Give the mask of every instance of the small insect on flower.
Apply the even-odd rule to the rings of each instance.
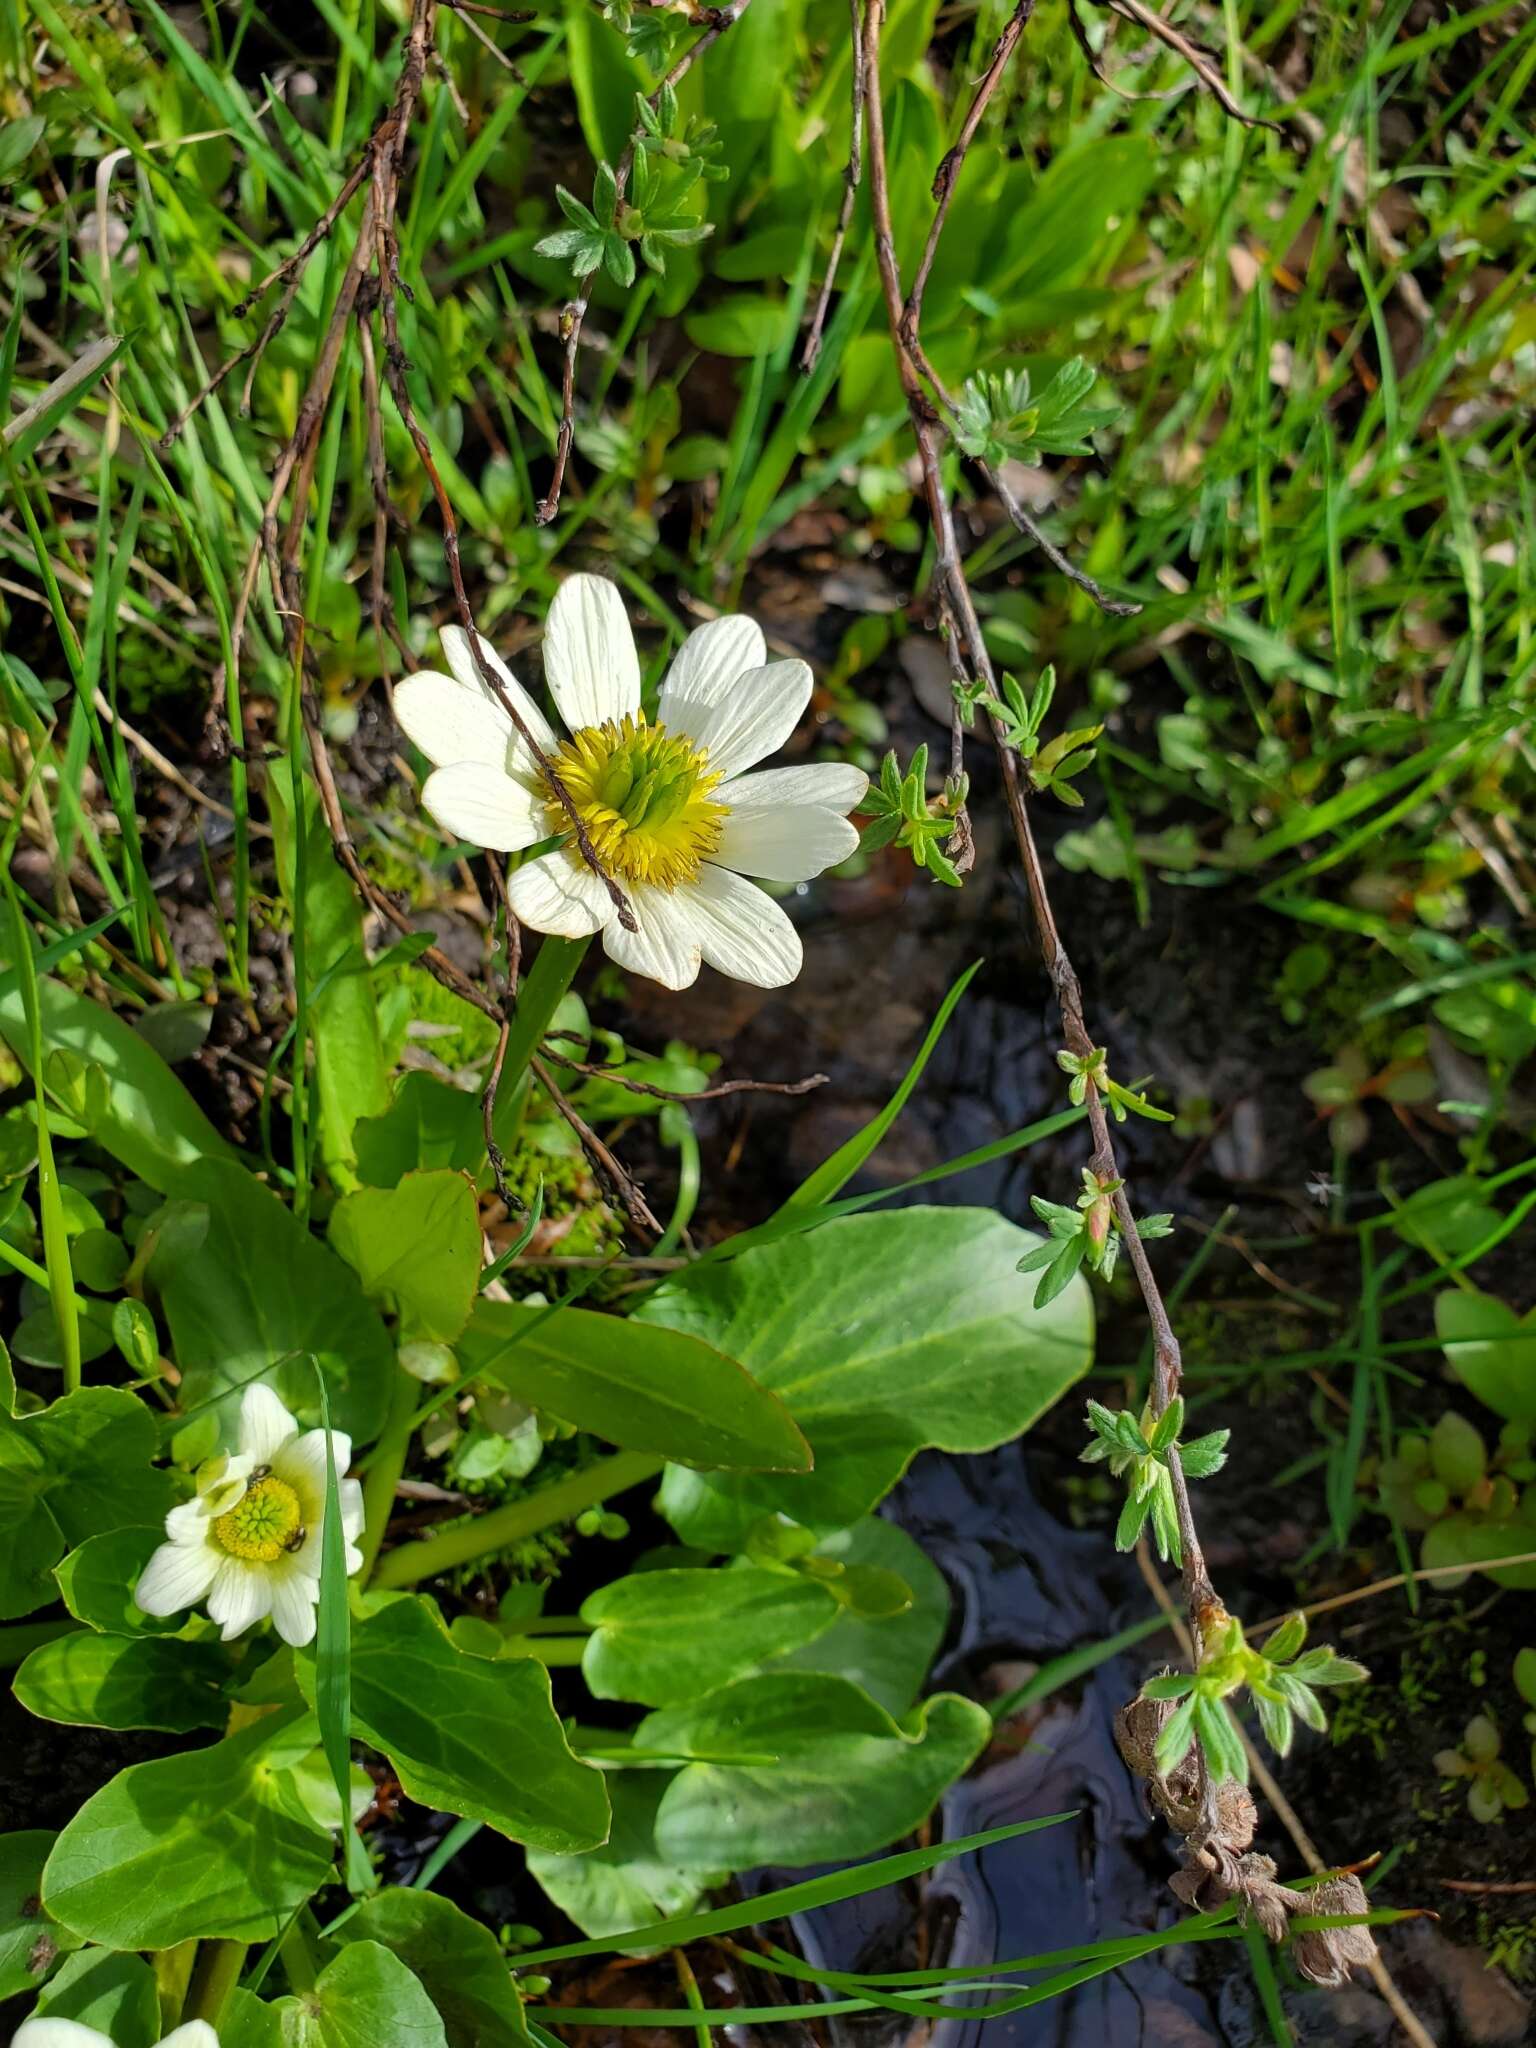
[[[116,2048],[112,2038],[94,2028],[72,2020],[44,2016],[26,2020],[12,2038],[11,2048]],[[158,2048],[219,2048],[218,2035],[206,2021],[197,2020],[178,2027],[158,2043]]]
[[[315,1635],[327,1477],[326,1431],[303,1432],[273,1391],[263,1386],[247,1389],[241,1404],[238,1452],[208,1460],[198,1472],[196,1496],[167,1514],[166,1541],[152,1555],[135,1590],[136,1603],[147,1613],[166,1616],[206,1599],[208,1612],[228,1641],[268,1615],[286,1643],[306,1645]],[[355,1544],[364,1523],[361,1487],[355,1480],[340,1478],[339,1491],[347,1573],[358,1570],[363,1559]],[[344,1473],[352,1455],[349,1436],[333,1430],[331,1442],[338,1475]]]
[[[440,635],[450,674],[420,672],[401,682],[393,697],[399,724],[435,767],[422,789],[422,804],[447,831],[491,851],[519,852],[551,837],[561,842],[508,876],[508,897],[515,916],[535,930],[573,939],[601,932],[610,959],[673,990],[691,986],[702,963],[757,987],[780,987],[794,980],[802,964],[801,940],[783,909],[745,877],[785,883],[805,882],[851,856],[859,834],[846,815],[865,795],[867,776],[845,763],[815,763],[747,773],[787,741],[810,701],[812,673],[803,660],[768,661],[763,631],[747,617],[723,616],[689,634],[664,680],[654,724],[642,712],[639,659],[619,591],[606,579],[578,573],[564,581],[550,609],[544,645],[545,677],[570,736],[563,739],[482,638],[479,662],[496,677],[548,764],[542,765],[482,676],[463,630],[447,626]],[[584,857],[571,812],[595,857],[623,892],[637,929],[626,930],[610,890]]]

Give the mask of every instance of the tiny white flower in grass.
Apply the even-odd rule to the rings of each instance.
[[[474,845],[512,853],[559,834],[563,844],[524,865],[508,878],[512,910],[534,930],[574,939],[602,931],[606,953],[619,964],[677,990],[693,984],[702,962],[760,988],[787,985],[801,970],[801,940],[780,905],[745,877],[789,883],[806,881],[849,857],[859,838],[847,815],[868,787],[864,773],[841,763],[820,763],[748,773],[787,740],[809,703],[812,672],[800,659],[769,662],[762,630],[746,616],[721,617],[689,635],[663,682],[655,724],[641,712],[641,667],[618,588],[605,579],[579,573],[564,581],[550,609],[544,646],[545,678],[570,735],[563,739],[482,639],[479,649],[567,790],[595,853],[628,899],[638,930],[625,930],[609,890],[580,855],[567,811],[498,699],[481,680],[464,631],[447,626],[441,636],[450,674],[418,673],[401,682],[393,699],[400,726],[434,765],[421,800],[441,826]]]
[[[26,2020],[12,2038],[12,2048],[115,2048],[112,2039],[98,2030],[75,2021],[60,2018],[43,2017]],[[220,2048],[214,2028],[204,2021],[193,2021],[178,2028],[159,2042],[158,2048]]]
[[[202,1601],[228,1641],[269,1615],[282,1639],[295,1646],[309,1643],[316,1631],[327,1471],[325,1430],[303,1432],[273,1391],[253,1385],[241,1400],[238,1451],[207,1461],[197,1475],[197,1497],[171,1510],[166,1519],[167,1541],[153,1553],[135,1589],[135,1601],[145,1612],[165,1616]],[[363,1531],[362,1489],[356,1480],[338,1477],[347,1574],[363,1563],[355,1540]],[[351,1459],[350,1436],[333,1430],[332,1445],[338,1476],[344,1473]]]

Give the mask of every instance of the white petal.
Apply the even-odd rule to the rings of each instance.
[[[284,1479],[305,1497],[306,1519],[315,1515],[312,1501],[323,1511],[326,1494],[327,1470],[326,1431],[322,1428],[310,1431],[286,1445],[273,1467],[275,1476]],[[346,1432],[332,1431],[331,1440],[339,1483],[351,1461],[351,1438]]]
[[[678,699],[676,725],[707,752],[709,768],[724,777],[735,776],[777,750],[790,735],[811,700],[812,672],[804,661],[788,660],[744,670],[718,700]]]
[[[547,752],[558,746],[558,738],[548,719],[528,691],[521,685],[482,634],[477,641],[481,662],[496,676],[540,748]],[[503,707],[482,681],[469,647],[468,636],[460,626],[452,625],[443,628],[440,635],[444,653],[455,680],[466,689],[473,689],[493,706],[504,725],[508,723]],[[526,757],[526,743],[514,734]],[[476,754],[455,758],[480,758]]]
[[[177,2028],[172,2034],[164,2037],[157,2048],[219,2048],[218,2036],[212,2026],[207,2021],[195,2020]]]
[[[704,960],[724,974],[758,987],[773,988],[791,983],[801,970],[802,950],[798,933],[781,907],[754,885],[727,870],[705,864],[698,881],[686,891],[687,911],[700,942]]]
[[[545,678],[560,714],[572,732],[638,712],[640,705],[640,670],[632,632],[619,590],[610,580],[577,573],[564,580],[549,610],[544,643]]]
[[[26,2020],[12,2037],[11,2048],[114,2048],[110,2038],[92,2028],[68,2019],[43,2017]]]
[[[814,804],[846,815],[864,796],[869,780],[863,771],[844,763],[816,762],[803,765],[756,771],[722,785],[713,792],[714,799],[736,811]]]
[[[340,1486],[341,1519],[344,1536],[351,1542],[362,1534],[365,1524],[364,1499],[361,1484],[357,1480],[343,1479]],[[352,1565],[349,1570],[357,1568]]]
[[[469,690],[452,676],[424,670],[405,678],[393,690],[393,708],[397,725],[435,767],[462,760],[482,760],[504,768],[509,765],[513,728],[504,711],[480,689]]]
[[[140,1610],[156,1616],[169,1616],[197,1603],[208,1593],[220,1568],[223,1553],[208,1541],[193,1543],[173,1541],[156,1548],[139,1579],[133,1596]]]
[[[209,1617],[221,1626],[223,1640],[230,1641],[269,1613],[272,1595],[272,1575],[266,1567],[230,1557],[221,1568],[208,1597]]]
[[[732,813],[725,822],[718,851],[710,858],[739,873],[785,882],[802,882],[845,860],[858,848],[858,829],[833,811],[814,805],[799,805],[777,810],[749,810]]]
[[[184,1547],[199,1547],[207,1538],[211,1523],[220,1513],[237,1504],[244,1491],[244,1484],[240,1481],[232,1494],[215,1496],[211,1504],[208,1498],[199,1498],[180,1504],[168,1511],[165,1520],[165,1531],[172,1544]]]
[[[314,1638],[317,1624],[316,1607],[318,1596],[318,1581],[301,1572],[291,1570],[280,1574],[274,1573],[271,1583],[271,1614],[276,1631],[284,1641],[294,1646],[303,1646]]]
[[[345,1551],[345,1563],[346,1573],[349,1578],[356,1574],[361,1568],[363,1563],[363,1556],[361,1550],[349,1542]]]
[[[698,978],[702,949],[684,904],[688,889],[669,892],[647,885],[633,885],[627,893],[639,929],[633,933],[626,931],[616,918],[604,928],[604,946],[608,956],[619,965],[654,980],[672,991],[687,988]]]
[[[762,631],[752,619],[733,614],[710,622],[687,636],[662,685],[658,710],[659,723],[671,729],[691,734],[730,693],[740,676],[765,664],[768,655]]]
[[[241,1403],[239,1431],[240,1451],[257,1465],[270,1464],[280,1448],[298,1432],[298,1425],[275,1392],[265,1385],[253,1385],[246,1390]]]
[[[423,785],[420,801],[442,827],[467,843],[498,852],[518,851],[549,835],[549,823],[542,803],[529,788],[488,762],[461,760],[436,768]]]
[[[562,851],[551,852],[517,869],[507,880],[507,894],[512,909],[521,922],[535,930],[570,938],[588,936],[617,914],[605,884],[579,858]]]

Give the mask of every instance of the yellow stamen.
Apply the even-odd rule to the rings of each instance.
[[[624,719],[582,728],[561,745],[551,762],[570,797],[600,863],[622,881],[650,884],[669,891],[697,876],[703,861],[718,848],[727,807],[709,799],[721,776],[709,770],[706,753],[687,739],[647,725],[643,715],[626,715]],[[553,830],[569,832],[569,815],[550,786],[545,799]]]
[[[253,1482],[235,1507],[213,1521],[213,1534],[224,1549],[232,1555],[245,1561],[275,1562],[302,1532],[302,1510],[295,1490],[285,1482],[269,1475]]]

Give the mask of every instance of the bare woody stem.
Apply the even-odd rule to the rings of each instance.
[[[590,277],[561,311],[560,328],[563,345],[561,416],[557,430],[553,469],[549,490],[536,507],[535,524],[550,524],[558,513],[574,435],[575,417],[575,372],[583,325],[590,305],[592,282]],[[701,56],[744,14],[752,0],[728,0],[730,4],[710,9],[703,34],[677,59],[647,102],[654,112],[664,93],[677,85]],[[644,129],[637,123],[614,170],[616,202],[623,199]]]
[[[886,0],[867,0],[863,31],[868,161],[877,260],[897,367],[917,445],[935,549],[934,579],[940,608],[953,650],[962,651],[971,674],[995,694],[996,682],[960,554],[951,504],[943,479],[939,418],[924,388],[912,303],[903,298],[892,223],[879,65]],[[1081,1056],[1094,1050],[1085,1017],[1082,989],[1057,925],[1031,824],[1027,794],[1016,756],[993,719],[991,730],[1043,960],[1057,998],[1067,1048]],[[1115,1213],[1144,1301],[1154,1340],[1153,1408],[1160,1415],[1180,1389],[1180,1350],[1123,1187],[1114,1196]],[[1185,1603],[1198,1642],[1217,1600],[1202,1551],[1177,1453],[1168,1459],[1182,1544]],[[1092,1171],[1107,1179],[1121,1180],[1104,1102],[1090,1082],[1086,1101],[1094,1140]],[[1030,10],[1022,4],[1009,26],[1021,30]],[[999,64],[983,81],[989,96],[1002,69]],[[949,188],[939,179],[941,212]]]

